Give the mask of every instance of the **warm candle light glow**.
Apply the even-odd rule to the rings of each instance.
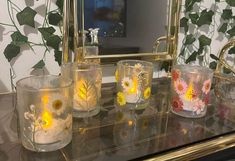
[[[137,93],[137,87],[138,83],[137,78],[134,78],[133,81],[133,86],[129,91],[128,90],[129,94],[133,94]]]
[[[43,128],[47,128],[51,127],[52,123],[52,116],[48,111],[44,111],[42,115],[42,121],[44,122],[42,126]]]

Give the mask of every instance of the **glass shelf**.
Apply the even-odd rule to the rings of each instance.
[[[202,151],[199,156],[204,156],[203,154],[207,155],[208,150],[206,145],[224,137],[229,136],[230,142],[234,142],[235,138],[233,133],[235,129],[235,122],[232,107],[225,106],[220,102],[216,100],[212,90],[211,97],[211,102],[205,117],[197,119],[191,119],[180,117],[169,112],[169,102],[170,80],[164,79],[154,80],[152,96],[150,104],[145,110],[133,111],[129,111],[126,109],[119,109],[114,106],[115,90],[115,84],[107,84],[103,85],[101,102],[102,106],[101,112],[96,116],[89,118],[78,119],[74,118],[73,131],[73,139],[71,143],[64,148],[54,152],[44,153],[39,153],[28,151],[21,146],[17,133],[17,117],[14,108],[14,95],[5,94],[0,96],[1,111],[0,116],[0,160],[8,161],[17,160],[30,161],[34,160],[41,161],[47,160],[52,161],[101,160],[110,160],[114,161],[135,159],[140,157],[146,159],[153,157],[158,157],[167,153],[170,158],[170,153],[179,150],[187,150],[188,147],[193,147],[201,145],[205,148],[197,151]],[[196,151],[189,150],[188,157]],[[227,149],[226,146],[222,148]]]

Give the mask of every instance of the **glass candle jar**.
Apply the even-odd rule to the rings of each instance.
[[[28,77],[18,81],[16,84],[17,94],[17,107],[19,118],[20,132],[20,136],[23,146],[27,149],[34,151],[44,152],[49,151],[53,151],[61,148],[67,145],[71,141],[72,137],[72,101],[73,95],[72,80],[63,78],[59,76],[51,76],[36,76]]]
[[[73,69],[74,77],[74,110],[73,115],[76,117],[87,117],[95,115],[99,113],[100,109],[99,101],[101,96],[102,73],[101,67],[99,65],[91,64],[79,64]]]
[[[172,92],[171,99],[171,110],[172,112],[181,116],[193,118],[203,117],[206,113],[210,95],[210,90],[212,82],[213,75],[213,71],[208,68],[199,66],[183,65],[177,65],[175,66],[174,66],[171,72],[172,76],[171,91]]]
[[[145,61],[135,60],[123,60],[118,62],[117,67],[116,73],[117,87],[117,97],[116,102],[117,106],[121,107],[125,106],[131,109],[142,109],[146,107],[148,105],[149,99],[151,95],[151,85],[153,73],[153,64],[149,62]]]

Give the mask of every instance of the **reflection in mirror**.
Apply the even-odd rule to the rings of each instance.
[[[167,2],[169,1],[163,0],[95,0],[78,0],[77,3],[78,14],[77,15],[78,29],[78,33],[84,36],[83,42],[85,46],[93,46],[94,50],[89,47],[89,51],[93,51],[93,53],[89,53],[88,52],[89,56],[94,55],[122,54],[137,53],[153,53],[154,43],[160,36],[166,35],[166,31],[165,27],[167,22]]]

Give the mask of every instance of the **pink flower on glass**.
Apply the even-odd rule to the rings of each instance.
[[[198,100],[193,103],[193,108],[196,113],[199,114],[204,110],[205,104],[202,100]]]
[[[210,90],[211,86],[211,80],[210,79],[206,80],[203,84],[202,91],[206,94],[208,94]]]
[[[175,97],[172,102],[172,106],[174,111],[177,112],[181,111],[183,108],[183,103],[179,97]]]
[[[178,80],[174,82],[175,92],[176,90],[177,94],[181,95],[185,94],[188,87],[188,86],[185,81],[182,80]]]
[[[175,81],[179,79],[180,75],[180,71],[176,70],[172,70],[172,80]]]

